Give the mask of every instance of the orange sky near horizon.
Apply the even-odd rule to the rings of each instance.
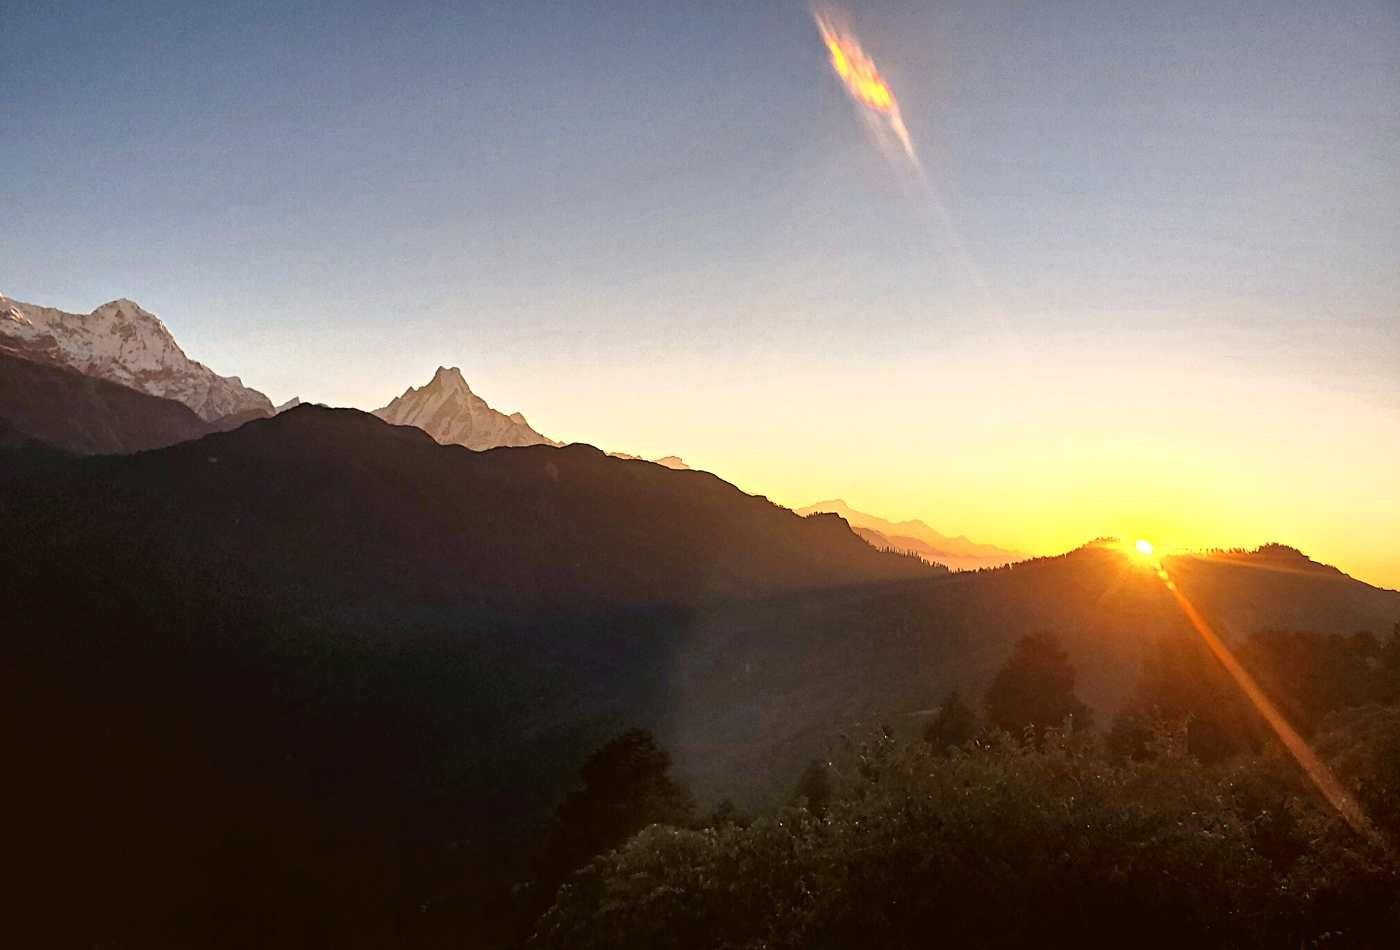
[[[628,373],[595,390],[532,394],[542,408],[526,414],[545,433],[654,457],[673,453],[752,492],[793,508],[833,497],[892,521],[918,517],[944,533],[1040,554],[1062,553],[1098,536],[1147,537],[1164,552],[1286,543],[1374,585],[1400,589],[1400,516],[1394,474],[1400,471],[1400,413],[1366,395],[1210,365],[1149,365],[1109,350],[1086,357],[1065,353],[987,365],[971,359],[928,368],[903,360],[882,366],[798,365],[763,372],[678,365]],[[646,399],[620,399],[626,389],[647,393]]]
[[[1360,363],[1340,329],[1331,342],[1257,358],[1274,337],[1263,331],[1208,337],[1202,322],[1162,316],[1163,339],[1125,334],[1024,342],[995,327],[962,343],[932,338],[917,346],[851,355],[819,338],[797,340],[755,316],[744,319],[760,340],[736,348],[730,338],[650,341],[580,338],[565,355],[541,355],[528,335],[506,346],[481,351],[472,339],[412,334],[393,324],[352,338],[337,334],[297,343],[330,362],[303,362],[293,395],[370,410],[430,378],[437,364],[460,365],[473,390],[502,412],[520,411],[544,435],[653,458],[673,454],[744,489],[795,509],[831,497],[892,521],[919,518],[941,532],[1038,554],[1059,554],[1100,536],[1148,537],[1165,551],[1289,544],[1368,583],[1400,590],[1400,513],[1394,477],[1400,470],[1400,405],[1385,366]]]

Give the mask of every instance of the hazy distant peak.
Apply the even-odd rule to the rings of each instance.
[[[688,471],[693,469],[682,459],[674,455],[669,455],[649,460],[633,454],[614,451],[606,453],[611,457],[631,461],[649,461],[660,466],[676,470]]]
[[[887,547],[916,554],[928,561],[959,569],[997,566],[1025,559],[1025,553],[971,541],[963,536],[951,537],[944,535],[917,519],[895,522],[853,509],[843,499],[830,499],[796,510],[803,515],[819,512],[830,512],[841,516],[865,539],[878,547]]]

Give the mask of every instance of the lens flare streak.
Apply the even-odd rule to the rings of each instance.
[[[841,28],[830,14],[813,12],[816,25],[829,52],[832,69],[841,80],[852,99],[866,110],[866,115],[876,129],[886,131],[896,139],[909,161],[918,169],[920,164],[907,128],[902,118],[898,102],[888,84],[881,76],[873,60],[865,53],[856,37],[848,30]]]
[[[1355,831],[1374,842],[1383,842],[1380,834],[1331,770],[1291,726],[1249,673],[1238,661],[1229,648],[1171,578],[1163,565],[1158,563],[1156,573],[1196,631],[1327,801]]]

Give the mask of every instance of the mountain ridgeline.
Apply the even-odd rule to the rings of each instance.
[[[425,604],[507,614],[653,606],[696,606],[794,591],[928,576],[933,571],[915,559],[872,551],[837,516],[800,517],[704,473],[674,472],[653,463],[620,461],[586,445],[475,452],[437,444],[419,428],[386,425],[360,411],[301,406],[239,429],[138,457],[93,459],[8,488],[7,512],[36,546],[63,545],[54,555],[66,558],[120,546],[142,549],[152,565],[167,551],[181,551],[174,572],[209,571],[250,591],[282,592],[288,578],[343,605]]]

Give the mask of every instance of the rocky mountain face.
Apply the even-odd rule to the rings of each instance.
[[[458,368],[439,367],[431,381],[421,388],[412,387],[373,414],[391,424],[414,426],[426,432],[441,444],[458,444],[474,450],[505,446],[553,445],[557,443],[535,431],[521,413],[504,414],[494,409],[471,390]]]
[[[116,299],[84,315],[17,301],[0,294],[0,350],[36,362],[67,368],[89,376],[114,382],[146,394],[183,403],[208,423],[231,416],[247,418],[273,414],[273,406],[264,394],[244,386],[238,377],[222,377],[201,363],[188,358],[164,324],[155,316],[129,299]]]
[[[838,514],[850,524],[857,534],[878,548],[903,551],[917,555],[925,560],[957,570],[969,570],[987,567],[995,567],[1028,559],[1028,554],[972,541],[964,536],[950,537],[942,534],[920,520],[911,520],[896,523],[852,508],[843,500],[831,499],[796,510],[803,515],[820,512]]]

